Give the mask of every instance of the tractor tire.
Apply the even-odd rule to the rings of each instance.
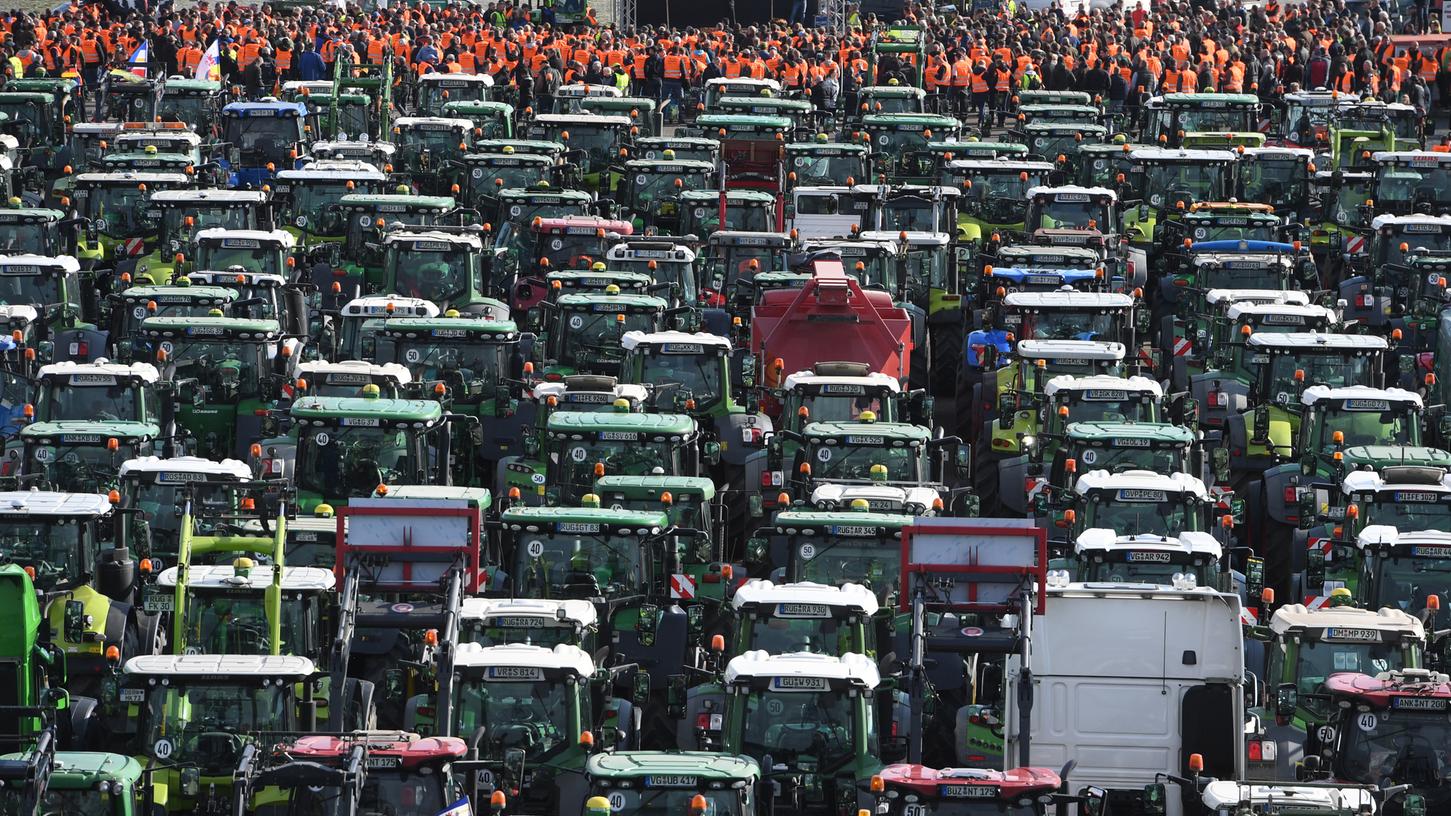
[[[966,444],[971,445],[974,441],[974,433],[973,411],[978,391],[975,382],[967,376],[967,372],[960,369],[956,374],[953,405],[953,416],[943,423],[949,432],[960,437]]]
[[[933,376],[932,363],[933,344],[929,327],[928,340],[923,347],[913,349],[910,356],[909,387],[914,390],[929,388]]]
[[[979,497],[980,507],[979,513],[981,517],[988,518],[1000,516],[1002,512],[999,479],[997,468],[998,459],[995,455],[979,446],[979,453],[973,457],[974,470],[973,475],[973,485],[975,494]]]
[[[958,321],[929,325],[929,344],[932,350],[930,393],[938,397],[949,395],[956,389],[957,371],[961,368],[963,343],[965,338],[963,324]]]
[[[1273,588],[1277,597],[1290,598],[1293,574],[1293,529],[1270,518],[1268,510],[1268,499],[1263,481],[1255,480],[1247,484],[1244,491],[1246,498],[1246,516],[1252,548],[1265,560],[1265,586]]]

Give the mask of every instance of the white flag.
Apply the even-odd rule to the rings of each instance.
[[[198,62],[194,78],[201,80],[220,80],[219,61],[219,40],[214,40]]]

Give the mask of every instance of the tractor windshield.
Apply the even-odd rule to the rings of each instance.
[[[1337,448],[1333,443],[1333,436],[1336,431],[1343,432],[1345,445],[1411,445],[1412,425],[1418,421],[1415,415],[1403,409],[1371,410],[1345,410],[1341,406],[1326,410],[1319,428],[1322,450],[1327,453]]]
[[[1105,201],[1086,194],[1070,194],[1048,196],[1038,203],[1036,223],[1028,226],[1033,229],[1097,229],[1108,231],[1112,226],[1110,205]]]
[[[608,247],[607,239],[602,235],[597,235],[592,231],[587,234],[541,234],[536,238],[535,253],[538,260],[548,259],[549,268],[562,270],[589,269],[594,262],[604,260]]]
[[[823,539],[819,534],[808,544],[795,546],[797,568],[794,580],[815,582],[831,586],[838,586],[846,582],[857,582],[874,591],[879,597],[895,589],[900,577],[900,554],[894,530],[891,539],[867,538],[846,538],[829,535]]]
[[[261,795],[254,795],[249,812],[255,816],[335,816],[351,816],[359,811],[341,811],[341,790],[337,785],[325,784],[312,784],[322,779],[309,779],[280,783],[274,782],[266,786],[265,803],[259,800]]]
[[[1254,127],[1252,109],[1235,107],[1213,107],[1211,108],[1184,108],[1174,111],[1178,129],[1187,132],[1251,131]]]
[[[457,682],[456,733],[480,736],[478,750],[480,758],[501,759],[509,749],[523,749],[537,759],[571,742],[569,727],[571,708],[569,697],[574,686],[559,682],[535,681],[493,681],[481,678],[466,678]]]
[[[1307,163],[1299,159],[1283,160],[1260,159],[1244,163],[1242,170],[1242,181],[1245,200],[1278,204],[1294,204],[1303,199],[1309,174]]]
[[[103,235],[120,238],[129,237],[154,230],[155,224],[146,214],[148,195],[143,185],[127,184],[100,185],[90,188],[86,201],[85,215],[91,219],[91,225]]]
[[[216,228],[234,230],[251,229],[255,223],[254,212],[250,203],[228,206],[205,206],[194,203],[163,207],[163,228],[167,236],[185,236],[203,229]],[[212,268],[226,268],[213,266]]]
[[[557,535],[533,535],[521,540],[516,549],[517,588],[523,597],[582,598],[618,595],[644,585],[644,569],[639,538],[604,534]]]
[[[52,779],[46,787],[37,809],[32,812],[36,816],[103,816],[107,814],[123,815],[129,808],[123,802],[123,798],[107,790],[103,790],[94,785],[83,788],[60,788]],[[7,816],[21,816],[27,813],[19,808],[19,802],[10,801],[24,792],[20,786],[7,786],[7,795],[0,797],[0,814]]]
[[[797,186],[829,185],[845,185],[848,180],[866,180],[865,164],[861,154],[837,156],[813,155],[808,154],[795,156],[793,163]]]
[[[295,729],[291,683],[262,686],[224,684],[186,685],[183,678],[170,677],[170,684],[149,688],[134,753],[161,758],[173,765],[199,766],[204,770],[231,773],[235,768],[246,741],[242,734],[254,732],[289,732]]]
[[[461,298],[468,293],[470,285],[471,258],[476,254],[466,245],[450,245],[446,251],[420,251],[395,245],[395,294],[424,299],[442,304]]]
[[[1426,232],[1416,232],[1397,230],[1389,236],[1382,236],[1378,243],[1378,256],[1382,264],[1405,264],[1408,256],[1415,254],[1424,254],[1428,251],[1442,251],[1451,250],[1451,229],[1441,230],[1438,227],[1436,231]],[[1401,250],[1400,244],[1406,244],[1407,250]]]
[[[1022,222],[1028,205],[1027,190],[1044,182],[1042,176],[1036,173],[1018,172],[996,174],[989,172],[979,175],[972,171],[970,188],[965,188],[958,204],[959,212],[992,224],[1009,224]]]
[[[439,381],[452,381],[471,386],[476,390],[478,386],[490,387],[508,371],[511,346],[506,344],[482,342],[477,338],[459,342],[436,342],[428,338],[410,339],[400,338],[397,343],[397,359],[408,368],[416,380],[427,383]]]
[[[894,421],[884,410],[893,404],[890,399],[884,402],[885,391],[868,391],[864,386],[834,386],[838,389],[862,392],[854,395],[831,394],[827,393],[813,395],[801,394],[799,400],[799,405],[793,406],[793,410],[786,412],[791,416],[796,416],[802,406],[806,408],[812,421],[823,422],[857,422],[861,414],[868,411],[873,412],[878,421]],[[827,385],[823,390],[834,387]]]
[[[1074,392],[1069,395],[1070,421],[1075,422],[1150,422],[1158,420],[1155,402],[1141,399],[1137,394],[1130,394],[1122,399],[1116,398],[1120,392],[1113,394],[1113,398],[1102,398],[1095,394],[1093,388]]]
[[[222,140],[240,151],[244,163],[272,162],[285,166],[292,166],[290,152],[302,138],[302,119],[291,116],[251,116],[243,117],[226,115]]]
[[[1325,703],[1305,696],[1322,692],[1324,682],[1332,673],[1355,672],[1371,675],[1403,668],[1399,644],[1378,642],[1335,642],[1306,638],[1299,641],[1298,658],[1295,675],[1301,703],[1329,714]]]
[[[658,314],[654,312],[635,312],[629,313],[568,311],[564,323],[568,329],[562,333],[558,357],[561,364],[587,371],[599,366],[618,366],[625,354],[619,340],[627,332],[633,330],[648,332],[654,330]],[[616,320],[622,313],[624,322]]]
[[[440,157],[449,157],[461,154],[460,145],[467,140],[467,132],[461,128],[449,127],[415,127],[404,129],[400,151],[406,159],[422,161],[425,153]]]
[[[1120,312],[1085,312],[1055,309],[1041,311],[1024,317],[1024,325],[1021,333],[1024,338],[1090,341],[1098,340],[1115,341],[1119,338]]]
[[[340,342],[342,359],[374,359],[377,335],[383,328],[387,319],[386,314],[373,317],[362,317],[346,316],[340,319]]]
[[[360,188],[355,181],[352,190],[347,186],[350,182],[343,180],[308,180],[295,182],[292,193],[291,209],[295,226],[311,234],[333,237],[341,236],[345,231],[343,213],[334,206],[346,195],[373,191]],[[375,186],[372,182],[363,182],[362,186],[368,187]]]
[[[644,435],[627,432],[619,435],[629,437],[628,442],[587,438],[582,441],[571,441],[556,455],[563,483],[576,486],[590,486],[596,477],[595,464],[603,464],[607,474],[626,475],[677,474],[675,451],[669,442],[651,442],[637,441],[635,437]]]
[[[1276,223],[1241,220],[1237,223],[1214,220],[1195,220],[1189,225],[1192,229],[1193,240],[1198,241],[1238,240],[1253,241],[1278,241],[1278,229]]]
[[[135,479],[128,504],[134,511],[134,515],[145,521],[151,532],[176,533],[181,527],[181,510],[189,497],[198,509],[198,530],[210,530],[212,526],[203,520],[207,517],[229,513],[234,509],[230,491],[220,486],[204,486],[203,482],[193,481],[175,483]]]
[[[47,421],[146,421],[155,408],[143,395],[144,389],[135,384],[123,382],[108,386],[81,386],[59,382],[48,382],[49,387],[41,389],[37,415]]]
[[[1079,443],[1072,448],[1072,457],[1088,469],[1103,469],[1113,472],[1132,470],[1148,470],[1159,473],[1170,474],[1184,471],[1187,452],[1183,446],[1146,446],[1141,447],[1095,446]]]
[[[814,757],[823,769],[835,768],[852,758],[858,735],[853,734],[853,708],[861,699],[841,692],[782,692],[755,690],[745,698],[744,727],[741,747],[742,753],[755,757],[770,756],[774,762],[792,766],[799,757]]]
[[[65,445],[50,451],[46,449],[37,449],[32,457],[38,462],[43,461],[40,457],[44,455],[41,451],[45,450],[53,460],[44,462],[49,472],[52,489],[66,491],[94,491],[96,486],[112,482],[116,471],[115,455],[103,445]],[[122,451],[128,448],[126,440],[122,440]]]
[[[720,401],[723,388],[721,357],[716,354],[688,354],[650,353],[643,356],[639,381],[653,385],[651,404],[657,409],[669,409],[681,404],[686,397],[694,400],[698,410],[708,409]]]
[[[1433,594],[1439,596],[1442,604],[1451,599],[1451,559],[1444,559],[1423,557],[1404,552],[1379,560],[1376,565],[1376,601],[1381,605],[1404,610],[1414,614],[1427,608],[1426,599]]]
[[[580,641],[573,624],[567,623],[558,626],[552,619],[548,621],[539,620],[537,624],[524,627],[513,625],[503,625],[510,619],[506,618],[490,617],[461,628],[460,636],[462,641],[476,643],[485,647],[499,645],[523,643],[550,648],[559,645],[574,645]]]
[[[1385,492],[1376,496],[1373,502],[1361,505],[1365,515],[1364,525],[1380,524],[1393,526],[1401,530],[1435,530],[1451,528],[1451,503],[1440,501],[1409,501],[1405,494],[1411,490]]]
[[[1219,264],[1198,266],[1200,286],[1206,289],[1222,288],[1231,289],[1260,289],[1279,290],[1287,287],[1287,270],[1279,262],[1229,261]]]
[[[363,814],[379,814],[394,813],[403,816],[438,813],[445,809],[448,802],[445,798],[445,787],[448,777],[428,767],[417,769],[387,769],[369,768],[365,780],[358,813]]]
[[[272,646],[265,598],[262,592],[209,591],[193,587],[190,591],[191,597],[186,608],[186,647],[198,647],[202,653],[216,654],[266,655],[271,653]],[[289,599],[282,603],[280,654],[292,654],[306,646],[304,603]]]
[[[1198,507],[1177,496],[1172,496],[1162,501],[1143,501],[1103,500],[1096,496],[1090,506],[1093,511],[1086,527],[1105,528],[1116,530],[1132,530],[1137,534],[1176,535],[1184,531],[1194,531],[1200,528]]]
[[[325,496],[370,496],[378,485],[412,481],[420,470],[417,447],[407,431],[395,428],[354,426],[350,427],[309,428],[299,436],[296,481],[299,488]]]
[[[54,245],[53,240],[56,227],[54,222],[36,220],[31,222],[7,222],[0,226],[0,252],[7,254],[35,254],[47,256],[58,254],[51,251]]]
[[[884,465],[887,469],[887,481],[916,483],[922,479],[919,447],[892,447],[852,444],[849,436],[844,444],[821,444],[813,445],[812,458],[814,462],[812,474],[816,480],[868,480],[875,465]]]
[[[1428,166],[1398,165],[1388,167],[1377,174],[1376,203],[1401,203],[1435,205],[1445,203],[1451,195],[1447,190],[1451,182],[1451,165],[1434,163]]]
[[[84,528],[77,518],[63,517],[37,517],[32,519],[0,516],[0,552],[5,552],[7,562],[35,568],[34,582],[38,590],[47,591],[90,570],[92,565],[82,562],[83,554],[80,546]]]
[[[158,105],[157,114],[163,121],[193,123],[209,123],[213,117],[213,107],[214,97],[207,94],[182,94],[174,91],[163,95]]]
[[[178,372],[186,372],[183,376],[195,376],[206,387],[233,390],[241,397],[254,396],[260,392],[262,377],[269,367],[269,346],[263,344],[244,342],[233,339],[211,338],[204,340],[182,341],[162,341],[161,346],[175,363]]]
[[[1186,193],[1195,201],[1214,200],[1223,189],[1224,167],[1218,164],[1202,163],[1170,163],[1146,166],[1142,189],[1148,192],[1149,203],[1157,208],[1166,204],[1165,196]]]
[[[715,789],[698,791],[690,788],[652,788],[635,785],[629,787],[611,788],[604,792],[612,798],[611,808],[614,816],[678,816],[682,813],[691,812],[699,813],[703,816],[735,816],[741,813],[739,791],[735,789]],[[703,811],[691,810],[697,794],[705,798],[705,807]]]
[[[762,616],[753,615],[750,627],[750,641],[746,648],[750,650],[764,650],[771,654],[785,654],[797,652],[808,652],[838,656],[849,652],[860,651],[861,647],[852,636],[854,629],[836,617],[812,618],[787,618],[768,615]]]
[[[219,243],[210,241],[200,247],[198,262],[199,268],[214,270],[227,270],[234,266],[242,266],[247,272],[269,274],[284,274],[286,270],[281,268],[280,256],[282,251],[279,245],[256,241],[245,242],[254,246],[237,246],[244,241],[224,240]]]
[[[1288,354],[1276,354],[1273,358],[1268,375],[1269,388],[1265,392],[1278,402],[1291,403],[1290,395],[1298,393],[1302,387],[1314,384],[1325,385],[1332,387],[1344,387],[1372,382],[1378,366],[1379,358],[1368,355],[1359,356],[1324,354],[1311,354],[1300,356]]]
[[[1335,765],[1336,776],[1349,781],[1371,783],[1389,781],[1395,784],[1411,784],[1420,787],[1438,787],[1444,784],[1451,769],[1444,749],[1451,741],[1451,724],[1444,713],[1417,712],[1408,710],[1359,712],[1351,708],[1342,716],[1355,719],[1356,728],[1344,728]]]

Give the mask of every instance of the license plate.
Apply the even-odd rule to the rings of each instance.
[[[174,611],[174,596],[170,594],[159,592],[147,594],[143,600],[143,607],[146,612],[170,612]]]
[[[341,419],[341,425],[351,427],[380,427],[381,419],[374,417],[345,417]]]

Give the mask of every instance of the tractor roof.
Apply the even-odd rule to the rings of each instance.
[[[1294,259],[1289,256],[1278,253],[1236,252],[1223,252],[1207,251],[1195,253],[1192,257],[1192,263],[1197,267],[1221,267],[1231,269],[1254,269],[1272,266],[1286,267],[1293,264]]]
[[[65,791],[94,788],[99,781],[139,782],[144,772],[136,758],[121,754],[95,751],[57,751],[54,756],[48,783],[48,789]],[[25,754],[10,754],[0,760],[23,759]]]
[[[860,511],[825,511],[792,509],[777,513],[774,524],[777,534],[793,535],[803,529],[814,532],[825,527],[831,534],[841,536],[874,536],[880,533],[891,533],[916,522],[918,517],[909,515]]]
[[[341,425],[348,425],[350,420],[387,420],[395,423],[412,422],[434,423],[442,418],[443,412],[438,402],[431,400],[417,400],[351,397],[329,397],[307,396],[299,399],[292,405],[290,415],[295,420],[311,420],[315,423],[341,421]]]
[[[358,161],[320,160],[298,169],[283,170],[278,172],[277,178],[282,181],[329,181],[344,182],[351,181],[380,182],[386,180],[386,175],[374,166],[365,162]]]
[[[236,289],[207,284],[182,286],[174,284],[165,285],[147,285],[133,286],[115,293],[115,297],[135,305],[141,302],[154,300],[159,304],[226,304],[239,298],[240,294]],[[186,276],[188,280],[199,281],[205,280],[207,276],[224,274],[215,272],[193,272]]]
[[[105,493],[67,493],[48,491],[0,491],[0,516],[37,516],[96,517],[108,514],[112,509]]]
[[[1331,388],[1323,385],[1316,385],[1305,389],[1300,396],[1302,404],[1311,405],[1321,401],[1345,402],[1345,410],[1387,410],[1391,403],[1408,403],[1420,407],[1423,403],[1422,398],[1419,394],[1399,388],[1374,388],[1366,386],[1352,386]]]
[[[874,690],[881,680],[875,661],[863,655],[850,653],[839,657],[812,653],[798,653],[772,655],[763,650],[752,650],[731,659],[725,670],[724,681],[727,685],[759,678],[771,678],[773,691],[826,691],[830,687],[825,683],[810,683],[813,680],[837,681]]]
[[[571,623],[586,627],[595,625],[599,617],[594,605],[586,600],[550,600],[526,598],[492,598],[470,597],[463,599],[459,614],[462,620],[491,621],[500,626],[517,626],[509,621],[499,621],[498,618],[513,619],[520,618],[529,620],[544,619],[549,622]]]
[[[1373,154],[1372,160],[1378,164],[1424,165],[1433,167],[1451,164],[1451,156],[1441,152],[1422,150],[1412,151],[1378,151]]]
[[[1207,812],[1233,812],[1243,803],[1248,802],[1253,813],[1342,813],[1353,814],[1374,812],[1376,801],[1373,790],[1349,785],[1345,787],[1327,787],[1322,784],[1301,786],[1291,783],[1246,784],[1230,780],[1213,780],[1204,787],[1202,800]]]
[[[22,304],[0,304],[0,323],[13,325],[20,324],[27,324],[35,322],[39,315],[38,309],[34,306]]]
[[[707,502],[716,496],[716,486],[712,479],[704,477],[661,475],[606,475],[595,480],[595,492],[601,495],[602,501],[613,495],[629,499],[658,500],[661,494],[667,492],[675,499],[685,496]]]
[[[961,129],[961,122],[954,117],[928,113],[901,112],[897,113],[873,113],[862,117],[862,126],[868,128],[889,128],[893,129],[916,128],[940,128],[948,130]]]
[[[397,500],[402,499],[444,500],[465,502],[477,508],[486,509],[492,505],[492,493],[488,488],[457,485],[433,485],[404,484],[390,486],[387,494],[384,498]]]
[[[108,437],[148,440],[158,434],[158,428],[155,424],[126,421],[68,420],[66,421],[38,422],[23,427],[20,435],[23,440],[30,441],[39,439],[46,440],[41,444],[54,444],[50,437],[59,437],[59,443],[66,445],[93,444],[104,444]]]
[[[1276,302],[1239,301],[1230,306],[1226,314],[1230,320],[1237,321],[1244,318],[1249,318],[1264,326],[1283,325],[1306,325],[1308,321],[1321,320],[1328,324],[1336,322],[1337,314],[1330,308],[1318,305]]]
[[[1191,494],[1201,499],[1207,497],[1207,489],[1200,479],[1185,473],[1163,474],[1146,470],[1131,470],[1116,473],[1100,469],[1080,475],[1075,483],[1075,491],[1082,495],[1094,490],[1135,491],[1148,491],[1169,494]]]
[[[1416,232],[1415,227],[1425,227],[1428,232],[1441,232],[1451,228],[1451,215],[1428,215],[1422,214],[1394,215],[1382,214],[1374,217],[1371,224],[1372,229],[1377,231],[1389,228],[1399,228],[1406,232]]]
[[[1391,525],[1368,525],[1357,535],[1356,546],[1362,549],[1381,548],[1410,547],[1413,554],[1421,554],[1439,558],[1451,557],[1451,532],[1432,530],[1410,531],[1401,531]]]
[[[621,115],[602,115],[587,113],[579,114],[537,114],[532,121],[538,124],[565,128],[572,127],[628,127],[634,122],[630,117]]]
[[[156,456],[148,456],[128,460],[120,466],[119,474],[122,479],[131,474],[142,474],[155,475],[158,482],[174,482],[179,483],[195,481],[193,475],[235,479],[239,481],[251,480],[253,474],[246,463],[233,459],[225,459],[219,462],[192,456],[185,456],[166,459]]]
[[[364,384],[377,378],[392,379],[400,383],[412,382],[412,375],[409,369],[398,363],[375,363],[364,360],[346,360],[335,362],[324,360],[312,360],[299,363],[296,368],[300,377],[311,379],[321,377],[326,378],[320,381],[325,384]]]
[[[240,579],[232,565],[190,565],[186,584],[194,589],[232,590],[253,589],[260,593],[270,587],[273,579],[274,565],[259,564],[252,567],[250,575]],[[335,587],[335,573],[331,569],[303,566],[290,566],[283,569],[281,586],[284,591],[313,592],[331,592]],[[157,582],[164,587],[176,587],[179,567],[169,567],[160,574]]]
[[[341,197],[338,202],[338,206],[361,210],[375,210],[380,213],[391,212],[405,212],[411,210],[439,210],[444,211],[453,209],[456,203],[453,198],[445,196],[428,196],[405,194],[377,193],[351,193]]]
[[[573,645],[560,644],[550,648],[521,644],[514,644],[485,647],[473,642],[463,642],[455,647],[454,661],[456,667],[467,669],[484,669],[486,678],[500,680],[522,680],[543,679],[543,671],[557,671],[568,672],[583,678],[593,674],[595,666],[588,653]],[[510,672],[509,669],[534,669],[538,672]]]
[[[495,82],[492,76],[487,74],[445,73],[430,72],[421,75],[418,81],[429,84],[435,84],[441,87],[463,87],[469,85],[493,86]]]
[[[128,364],[112,363],[100,357],[94,363],[80,363],[69,361],[48,364],[41,367],[37,373],[37,378],[56,377],[69,377],[71,385],[114,385],[117,378],[132,378],[139,379],[149,384],[157,382],[160,376],[155,366],[148,363],[138,363]]]
[[[1125,346],[1117,342],[1029,339],[1018,341],[1016,348],[1017,355],[1022,358],[1039,358],[1057,360],[1066,358],[1105,361],[1122,361],[1125,356]]]
[[[191,183],[192,178],[184,173],[132,171],[115,171],[113,172],[93,172],[77,174],[74,178],[78,187],[90,184],[116,184],[129,183],[138,184],[142,183],[183,186]]]
[[[590,412],[556,411],[548,417],[546,427],[548,432],[558,437],[564,437],[574,433],[594,433],[620,431],[641,434],[671,435],[681,438],[695,434],[697,430],[696,422],[691,416],[681,414],[639,413],[610,411]]]
[[[1067,436],[1072,439],[1098,443],[1106,442],[1108,447],[1142,447],[1145,439],[1151,444],[1157,442],[1172,445],[1188,444],[1195,440],[1194,432],[1183,426],[1167,423],[1139,422],[1072,422],[1065,429]]]
[[[722,783],[740,780],[751,782],[760,777],[760,769],[755,760],[748,757],[696,751],[658,751],[629,750],[594,754],[587,761],[585,772],[591,778],[645,777],[644,786],[649,788],[651,776],[669,776],[673,782],[683,777],[696,779],[696,783]]]
[[[872,371],[859,375],[837,374],[819,374],[812,370],[804,370],[791,373],[785,379],[784,390],[789,392],[797,389],[816,388],[824,395],[839,393],[845,395],[865,393],[865,389],[883,389],[892,393],[900,392],[900,383],[895,377],[879,372]]]
[[[993,159],[952,159],[944,167],[950,171],[960,170],[965,171],[973,171],[979,175],[1016,174],[1020,172],[1045,173],[1053,171],[1057,166],[1050,162],[1024,160],[1000,157]]]
[[[998,252],[998,260],[1019,259],[1030,259],[1033,263],[1042,264],[1052,263],[1094,266],[1100,262],[1100,254],[1095,250],[1088,247],[1020,244],[1002,247]]]
[[[482,320],[472,317],[394,317],[386,320],[381,330],[389,335],[410,338],[459,339],[469,338],[476,341],[482,337],[507,342],[516,340],[519,334],[517,326],[511,321]]]
[[[537,383],[533,388],[532,397],[537,401],[543,401],[550,396],[554,396],[562,403],[571,403],[610,404],[616,398],[624,398],[632,403],[642,403],[649,397],[649,390],[645,385],[613,382],[608,387],[599,389],[591,386],[580,386],[577,380],[571,384],[571,377],[567,377],[562,381],[545,381]]]
[[[1060,391],[1089,392],[1084,397],[1089,400],[1116,400],[1127,399],[1130,393],[1140,394],[1149,393],[1156,397],[1164,395],[1161,383],[1147,377],[1135,376],[1125,378],[1108,375],[1092,375],[1088,376],[1068,375],[1060,375],[1052,378],[1044,385],[1044,394],[1051,397]]]
[[[1087,201],[1089,197],[1102,197],[1112,202],[1117,200],[1117,194],[1111,189],[1100,187],[1086,187],[1074,185],[1051,186],[1041,185],[1030,188],[1027,192],[1028,198],[1034,198],[1042,196],[1068,201]]]
[[[1259,97],[1251,94],[1222,93],[1212,92],[1181,92],[1166,94],[1160,98],[1164,104],[1191,107],[1206,107],[1257,106],[1261,105]]]
[[[1315,153],[1312,149],[1281,146],[1265,146],[1253,147],[1245,146],[1241,160],[1252,159],[1305,159],[1313,161]]]
[[[1355,335],[1314,332],[1272,333],[1257,332],[1250,335],[1247,342],[1250,346],[1288,352],[1304,350],[1349,351],[1383,351],[1389,347],[1385,338],[1374,335]]]
[[[409,248],[419,251],[445,251],[454,247],[462,247],[478,251],[482,249],[482,241],[476,233],[451,233],[424,229],[410,229],[391,231],[384,238],[385,246],[406,243],[414,244]]]
[[[1085,310],[1089,309],[1110,310],[1129,309],[1135,302],[1131,296],[1122,293],[1065,291],[1017,292],[1008,294],[1004,299],[1005,305],[1019,309],[1038,310],[1060,309],[1065,310]]]
[[[830,606],[871,616],[877,612],[879,604],[873,592],[860,584],[846,583],[839,586],[830,586],[812,582],[803,582],[776,584],[765,579],[751,579],[741,585],[731,599],[732,607],[737,610],[749,607],[775,607],[774,616],[784,618],[800,617],[805,618],[830,617]]]
[[[268,194],[261,191],[218,189],[181,189],[179,190],[159,190],[152,193],[149,200],[151,204],[168,205],[181,205],[194,206],[208,204],[220,205],[257,206],[267,202]]]
[[[1155,552],[1188,556],[1206,556],[1216,561],[1222,556],[1222,545],[1209,533],[1188,531],[1182,532],[1175,536],[1163,536],[1155,534],[1121,534],[1114,530],[1103,528],[1092,528],[1083,531],[1075,540],[1075,551],[1080,554],[1087,552]]]
[[[1224,302],[1235,303],[1242,302],[1309,305],[1309,293],[1299,290],[1281,290],[1217,288],[1207,291],[1205,296],[1207,303],[1218,304]]]
[[[420,298],[412,298],[395,295],[372,295],[351,299],[341,310],[343,316],[404,317],[434,317],[442,312],[434,302]]]
[[[364,742],[368,758],[366,763],[370,774],[386,774],[389,768],[413,768],[429,763],[440,763],[463,758],[467,754],[468,746],[463,739],[448,736],[422,737],[414,733],[373,730],[342,736],[318,735],[301,736],[277,747],[279,751],[283,750],[295,760],[335,762],[345,759],[356,744]]]
[[[276,244],[286,249],[292,249],[296,244],[296,239],[289,233],[283,230],[248,230],[213,228],[199,230],[194,237],[198,241],[221,241],[224,248],[259,248],[262,243]],[[256,242],[256,246],[245,242]]]
[[[230,317],[194,316],[179,317],[159,316],[146,318],[141,325],[141,332],[154,336],[183,338],[187,340],[201,340],[212,338],[276,340],[281,332],[278,321]]]
[[[633,350],[641,346],[653,347],[666,354],[698,354],[703,352],[705,348],[719,349],[729,354],[731,347],[730,339],[703,332],[690,333],[678,331],[651,332],[631,331],[624,334],[620,343],[626,351]]]
[[[413,128],[423,130],[471,130],[474,126],[473,122],[466,118],[437,117],[433,116],[403,116],[394,119],[394,126],[401,129]]]
[[[670,527],[669,517],[662,511],[619,509],[605,507],[513,506],[502,512],[500,522],[513,531],[541,532],[614,534],[619,535],[656,535]]]
[[[1349,470],[1366,469],[1386,469],[1400,467],[1428,467],[1451,471],[1451,453],[1439,448],[1423,446],[1375,444],[1371,445],[1349,445],[1343,449],[1344,462]],[[1387,470],[1391,478],[1401,479],[1401,486],[1405,486],[1404,476],[1396,475],[1397,471]],[[1427,471],[1421,478],[1434,478],[1435,471]]]
[[[935,488],[924,486],[897,485],[876,483],[858,484],[825,483],[814,487],[809,502],[812,507],[824,510],[849,508],[856,499],[867,500],[869,509],[876,512],[903,513],[915,515],[926,513],[940,497]]]
[[[28,254],[20,255],[0,256],[0,275],[13,275],[36,274],[43,270],[59,271],[65,274],[73,274],[79,272],[79,261],[70,255],[52,257]]]
[[[1130,159],[1135,162],[1154,163],[1233,163],[1236,159],[1236,154],[1227,150],[1210,150],[1176,149],[1143,147],[1134,149],[1129,154]]]
[[[305,657],[281,655],[221,655],[200,654],[196,655],[144,655],[131,658],[124,665],[123,674],[170,678],[174,681],[183,681],[194,678],[213,680],[225,680],[241,678],[265,678],[288,677],[304,680],[315,672],[313,661]]]
[[[561,308],[572,308],[577,311],[593,311],[610,312],[617,308],[630,311],[664,311],[668,306],[667,302],[660,298],[648,295],[626,294],[607,294],[595,292],[572,292],[559,296],[557,302]],[[602,306],[612,308],[595,308]]]
[[[1408,634],[1419,640],[1424,638],[1424,627],[1420,619],[1399,609],[1383,608],[1377,611],[1349,606],[1309,608],[1301,604],[1290,604],[1277,608],[1268,624],[1272,632],[1282,635],[1293,630],[1320,629],[1329,629],[1322,637],[1327,640],[1350,639],[1363,639],[1342,631],[1337,638],[1335,630],[1370,630],[1400,634]]]
[[[917,230],[894,231],[888,230],[875,231],[870,230],[860,233],[860,238],[865,241],[901,242],[902,235],[906,235],[906,242],[909,247],[924,247],[935,248],[946,247],[952,240],[952,236],[945,233]]]
[[[890,765],[882,769],[879,774],[886,784],[894,786],[893,793],[916,793],[930,797],[968,802],[977,801],[1021,801],[1032,796],[1057,790],[1064,783],[1057,772],[1039,767],[1024,767],[1003,771],[975,768],[948,768],[936,769],[921,765],[903,764]]]
[[[810,422],[801,431],[806,438],[816,440],[837,440],[845,437],[846,444],[881,445],[887,440],[906,441],[919,444],[932,438],[932,430],[924,426],[903,422],[855,422],[835,421],[831,422]]]

